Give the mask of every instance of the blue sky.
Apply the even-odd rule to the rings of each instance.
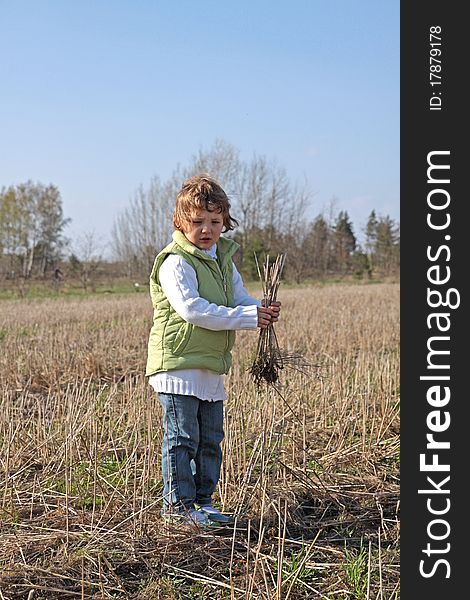
[[[338,210],[347,210],[359,235],[372,208],[399,221],[399,0],[292,0],[288,2],[261,0],[127,0],[75,1],[0,0],[2,87],[0,95],[0,187],[30,180],[56,184],[61,192],[65,215],[73,220],[66,232],[69,237],[92,230],[105,242],[117,215],[127,206],[139,185],[147,186],[154,175],[167,180],[178,165],[186,165],[200,148],[209,148],[218,137],[234,145],[248,161],[255,154],[277,160],[293,182],[306,180],[313,196],[310,214],[313,218],[334,200]]]

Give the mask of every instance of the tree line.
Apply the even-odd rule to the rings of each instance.
[[[147,189],[140,187],[125,210],[117,217],[112,230],[113,253],[130,277],[149,273],[157,250],[163,248],[169,241],[172,229],[172,212],[176,196],[185,178],[198,173],[209,173],[222,184],[232,203],[231,213],[239,222],[239,227],[231,235],[242,247],[236,257],[237,265],[248,279],[258,278],[255,256],[274,255],[281,252],[287,252],[285,271],[286,277],[297,282],[310,278],[342,277],[347,276],[366,277],[398,275],[400,260],[400,225],[387,215],[383,216],[371,211],[365,228],[363,245],[359,243],[347,210],[335,213],[334,203],[310,221],[305,217],[312,202],[312,195],[307,185],[292,183],[283,167],[263,156],[254,156],[249,160],[243,160],[237,148],[222,140],[217,140],[211,148],[199,151],[185,168],[178,167],[169,180],[163,183],[159,178],[154,178]]]
[[[196,173],[209,173],[222,184],[232,203],[231,213],[239,222],[239,226],[231,235],[242,247],[236,258],[239,268],[247,279],[258,278],[255,255],[262,259],[267,254],[287,253],[285,271],[286,278],[298,282],[307,279],[353,276],[362,278],[395,275],[399,273],[400,235],[399,224],[389,217],[372,211],[365,226],[362,245],[359,241],[347,211],[335,211],[334,201],[312,220],[305,218],[312,202],[312,195],[307,185],[292,182],[283,167],[273,160],[255,155],[249,160],[243,160],[237,148],[222,140],[216,140],[212,147],[198,152],[186,167],[178,166],[166,182],[155,176],[147,188],[140,186],[130,200],[128,207],[116,216],[111,232],[112,259],[115,272],[134,280],[147,278],[156,254],[171,238],[173,205],[183,180]],[[0,190],[0,252],[3,277],[18,278],[46,277],[64,261],[70,270],[80,278],[85,288],[103,261],[96,248],[96,241],[91,233],[85,234],[78,244],[72,245],[64,234],[70,219],[64,218],[61,195],[56,185],[28,182]]]

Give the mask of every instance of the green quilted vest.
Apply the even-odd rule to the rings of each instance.
[[[149,337],[146,376],[162,371],[178,369],[208,369],[220,374],[227,373],[231,365],[231,352],[235,339],[235,332],[230,330],[214,331],[193,325],[183,320],[172,308],[161,288],[158,274],[161,265],[169,254],[176,254],[182,257],[195,269],[198,283],[199,295],[212,303],[232,307],[234,299],[232,258],[239,246],[235,241],[220,237],[217,243],[217,262],[188,241],[180,231],[173,231],[173,241],[156,256],[150,277],[150,293],[154,309],[153,322]]]

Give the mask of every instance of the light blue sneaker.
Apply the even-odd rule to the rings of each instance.
[[[179,525],[188,525],[200,527],[208,526],[208,517],[203,513],[199,511],[194,508],[185,510],[169,512],[161,512],[164,519],[172,523]]]
[[[198,511],[210,522],[221,525],[226,524],[232,524],[234,521],[234,517],[231,515],[227,515],[222,513],[216,508],[212,504],[207,505],[199,506]]]

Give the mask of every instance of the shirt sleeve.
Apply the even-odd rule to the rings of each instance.
[[[160,284],[172,307],[184,320],[194,325],[215,331],[224,330],[230,330],[257,329],[257,302],[254,298],[250,304],[238,305],[233,308],[211,303],[199,295],[196,273],[193,267],[178,255],[169,255],[162,264],[159,271]],[[247,292],[240,291],[240,283],[238,283],[238,296],[248,301],[249,296]],[[241,287],[244,291],[243,283]]]

